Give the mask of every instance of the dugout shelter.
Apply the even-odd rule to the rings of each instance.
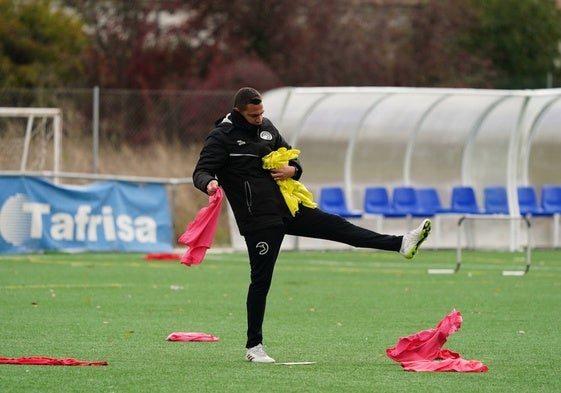
[[[518,186],[533,186],[539,198],[542,185],[561,183],[561,89],[527,90],[505,90],[375,87],[321,87],[301,88],[285,87],[264,93],[265,116],[269,117],[293,147],[300,150],[304,171],[303,181],[317,198],[322,187],[335,185],[343,187],[350,208],[360,211],[365,187],[385,185],[389,191],[398,186],[435,187],[444,205],[450,204],[451,191],[454,186],[465,185],[473,187],[482,207],[484,187],[501,186],[507,189],[509,215],[520,215],[517,192]],[[503,222],[473,224],[471,243],[474,247],[518,249],[528,242],[516,224]],[[443,220],[438,239],[428,239],[428,247],[454,247],[456,239],[455,219]],[[534,230],[534,246],[553,246],[551,217],[546,217]],[[405,220],[385,220],[385,232],[403,233]]]

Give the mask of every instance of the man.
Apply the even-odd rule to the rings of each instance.
[[[262,158],[281,148],[291,148],[269,119],[263,117],[264,107],[260,93],[252,88],[244,87],[235,94],[233,111],[217,122],[216,127],[208,135],[193,174],[194,186],[211,196],[219,187],[223,188],[231,206],[240,232],[245,239],[248,252],[251,272],[247,301],[247,360],[262,363],[271,363],[275,360],[268,356],[263,349],[262,326],[265,312],[266,298],[271,284],[274,268],[285,234],[338,241],[352,246],[400,252],[404,257],[410,259],[416,254],[419,247],[428,236],[431,228],[431,220],[425,219],[419,227],[403,236],[381,234],[359,227],[340,217],[300,204],[295,215],[290,211],[277,182],[289,179],[298,180],[302,174],[302,168],[297,158],[291,160],[280,168],[268,170],[264,169]]]

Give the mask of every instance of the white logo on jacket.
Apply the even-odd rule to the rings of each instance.
[[[272,141],[272,134],[270,132],[266,131],[262,131],[259,136],[260,136],[261,139],[270,141],[271,139]]]

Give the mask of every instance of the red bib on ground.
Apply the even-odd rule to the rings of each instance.
[[[425,330],[409,336],[400,338],[395,347],[386,349],[386,353],[388,357],[397,362],[407,371],[445,371],[468,372],[481,372],[488,371],[488,367],[479,361],[467,360],[462,359],[460,354],[446,349],[441,348],[446,342],[449,335],[454,333],[461,327],[462,321],[462,317],[460,312],[454,309],[451,313],[444,317],[438,324],[436,328]]]

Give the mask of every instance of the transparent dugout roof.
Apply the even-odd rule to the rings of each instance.
[[[415,187],[437,187],[444,204],[448,202],[452,185],[474,185],[481,201],[483,186],[502,185],[507,186],[511,214],[518,214],[516,187],[520,185],[533,185],[538,192],[542,184],[561,184],[561,89],[533,90],[499,90],[357,87],[339,87],[335,88],[282,88],[269,91],[263,95],[266,114],[294,148],[301,150],[300,158],[304,167],[304,183],[317,185],[330,184],[343,184],[348,195],[367,186],[382,185],[392,188],[398,185],[411,185]]]

